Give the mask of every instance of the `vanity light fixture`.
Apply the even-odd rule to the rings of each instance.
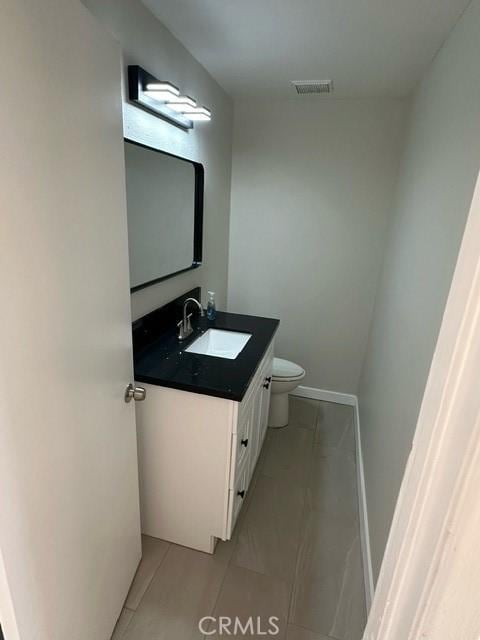
[[[194,121],[211,121],[211,111],[203,106],[198,106],[196,100],[189,96],[181,95],[179,88],[169,82],[159,80],[137,65],[130,65],[128,69],[129,97],[130,101],[157,115],[162,117],[185,129],[192,129]]]
[[[167,102],[171,100],[175,100],[179,97],[180,93],[179,89],[172,84],[167,82],[157,82],[155,83],[148,83],[145,90],[145,94],[154,99]]]
[[[193,110],[186,112],[187,117],[194,121],[211,121],[211,111],[204,107],[198,107]]]
[[[207,121],[211,120],[211,111],[205,107],[196,105],[198,104],[191,98],[187,96],[180,96],[171,102],[168,102],[168,106],[178,112],[183,114],[191,120],[194,121]]]
[[[199,106],[195,103],[169,103],[169,107],[170,107],[181,113],[185,114],[189,116],[192,114],[200,114],[206,116],[210,119],[211,111],[202,106]]]
[[[181,106],[192,106],[192,107],[196,106],[196,101],[192,98],[188,96],[183,96],[179,95],[176,97],[171,99],[171,104]]]
[[[192,98],[188,96],[179,96],[168,101],[168,106],[174,110],[180,113],[186,113],[188,109],[196,107],[196,101]]]

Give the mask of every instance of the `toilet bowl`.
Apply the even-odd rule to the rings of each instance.
[[[297,364],[281,358],[274,358],[273,362],[271,392],[268,426],[274,428],[284,427],[288,424],[289,412],[289,393],[294,390],[305,376],[305,370]]]

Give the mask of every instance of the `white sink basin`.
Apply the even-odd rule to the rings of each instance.
[[[185,351],[187,352],[229,359],[235,359],[243,349],[251,337],[251,334],[244,333],[233,331],[227,331],[215,329],[209,329],[192,343]]]

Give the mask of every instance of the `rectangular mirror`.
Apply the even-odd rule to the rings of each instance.
[[[202,231],[204,170],[201,164],[175,156],[125,138],[125,159],[131,292],[199,266],[202,260]]]

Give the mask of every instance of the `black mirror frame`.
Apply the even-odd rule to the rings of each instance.
[[[135,286],[130,288],[131,293],[135,292],[152,285],[174,277],[180,274],[199,267],[202,263],[203,257],[203,226],[204,204],[204,177],[205,173],[204,166],[200,163],[188,159],[139,142],[135,140],[125,137],[124,142],[128,143],[187,162],[194,167],[195,184],[194,207],[194,223],[193,246],[193,260],[191,266],[185,268]]]

